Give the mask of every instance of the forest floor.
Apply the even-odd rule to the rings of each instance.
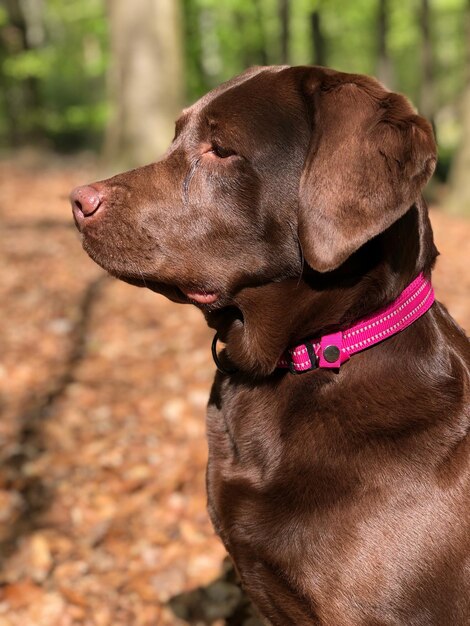
[[[204,414],[214,369],[210,354],[211,332],[206,328],[202,315],[192,306],[178,306],[149,291],[135,288],[107,277],[84,253],[71,219],[67,196],[73,186],[98,178],[88,163],[52,158],[43,163],[25,156],[0,162],[0,626],[160,626],[257,624],[236,586],[220,541],[215,537],[207,515],[204,476],[207,453]],[[440,256],[435,273],[436,293],[464,328],[470,331],[470,221],[451,217],[434,208],[431,215]]]

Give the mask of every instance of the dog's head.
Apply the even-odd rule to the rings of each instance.
[[[187,293],[218,294],[224,301],[240,287],[300,275],[301,249],[309,266],[321,272],[334,270],[367,241],[386,229],[412,206],[434,169],[435,145],[430,125],[415,113],[405,97],[387,91],[373,79],[316,68],[259,68],[249,71],[213,91],[183,113],[177,122],[174,141],[162,161],[74,191],[73,196],[74,211],[85,249],[103,268],[120,277],[168,285]]]
[[[192,301],[207,309],[219,309],[231,304],[240,290],[300,277],[305,268],[324,273],[340,268],[355,252],[403,216],[418,199],[435,166],[435,144],[430,124],[416,114],[406,98],[386,90],[375,79],[314,67],[253,68],[211,92],[183,113],[176,123],[175,138],[163,159],[155,163],[73,191],[72,201],[76,223],[83,236],[84,248],[96,262],[114,275],[135,284],[148,286],[179,302]]]

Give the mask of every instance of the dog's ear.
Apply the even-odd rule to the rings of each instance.
[[[434,171],[436,160],[436,148],[431,125],[417,114],[404,96],[389,92],[372,78],[311,68],[310,75],[304,80],[302,89],[310,115],[312,130],[309,148],[300,183],[299,214],[299,238],[306,261],[317,271],[323,272],[335,269],[368,240],[383,231],[406,212],[420,195],[422,189]]]

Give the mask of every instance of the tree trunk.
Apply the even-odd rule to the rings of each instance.
[[[211,87],[215,76],[219,73],[221,65],[217,38],[214,32],[214,26],[211,12],[201,7],[196,0],[183,0],[184,30],[185,51],[186,86],[185,100],[192,101],[204,93]]]
[[[313,45],[313,64],[321,66],[327,66],[326,53],[326,43],[321,24],[321,15],[319,10],[314,10],[311,14],[310,18],[311,30]]]
[[[377,77],[388,89],[393,89],[394,79],[393,66],[389,55],[387,41],[389,25],[389,9],[388,0],[379,0],[378,22],[377,27],[378,40]]]
[[[434,126],[435,104],[434,87],[434,77],[433,56],[429,0],[421,0],[421,7],[420,24],[422,36],[422,74],[420,94],[420,113],[424,115]]]
[[[269,65],[267,51],[263,20],[262,8],[259,0],[254,0],[251,6],[251,11],[247,11],[243,7],[239,7],[235,10],[233,15],[240,43],[239,50],[241,65],[245,69],[254,65]],[[257,28],[257,36],[253,37],[251,26],[252,19],[254,20]]]
[[[256,49],[256,54],[259,60],[257,63],[264,65],[268,65],[269,63],[267,48],[266,35],[264,24],[264,19],[262,5],[260,0],[253,0],[257,26],[258,26],[258,37]]]
[[[289,47],[290,39],[290,0],[279,0],[279,9],[280,31],[280,64],[289,64],[290,60],[290,45]]]
[[[117,166],[132,166],[157,160],[169,145],[173,134],[174,121],[183,103],[183,73],[182,28],[179,1],[173,0],[108,0],[111,29],[111,64],[109,76],[109,85],[114,114],[108,128],[105,144],[105,157]]]
[[[29,48],[35,48],[41,46],[45,40],[45,32],[43,20],[44,8],[44,0],[18,0],[18,3],[24,17],[25,25],[25,39]]]
[[[453,163],[450,175],[450,192],[446,204],[446,208],[453,212],[470,216],[470,0],[467,0],[466,17],[466,31],[467,39],[466,62],[466,82],[461,104],[461,142]]]
[[[0,72],[0,84],[2,89],[6,116],[9,121],[8,125],[9,141],[12,146],[30,142],[36,142],[42,138],[37,122],[38,113],[41,103],[39,81],[36,77],[32,76],[21,79],[13,79],[4,75]],[[6,55],[14,56],[42,45],[44,41],[43,14],[43,4],[41,0],[37,0],[34,5],[28,0],[5,0],[4,7],[8,16],[10,27],[8,36],[0,40],[0,46]],[[25,123],[26,118],[29,122]]]

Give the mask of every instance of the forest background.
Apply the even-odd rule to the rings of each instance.
[[[25,144],[71,153],[89,149],[100,153],[109,162],[134,165],[155,159],[168,145],[177,111],[216,85],[251,65],[282,64],[319,64],[345,71],[375,75],[391,89],[405,93],[424,116],[433,121],[439,145],[438,181],[452,183],[448,206],[460,212],[470,212],[469,177],[465,175],[470,156],[470,0],[358,0],[354,2],[339,0],[153,0],[2,0],[0,4],[0,146],[4,151]]]

